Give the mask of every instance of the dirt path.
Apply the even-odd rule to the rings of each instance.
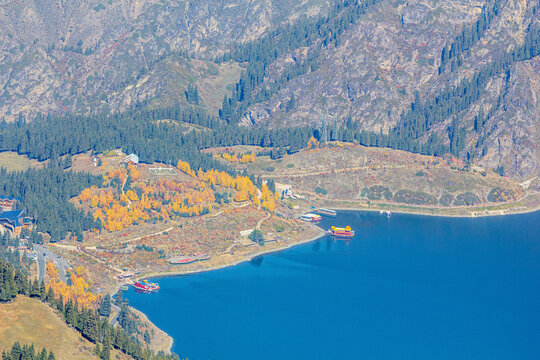
[[[122,194],[125,194],[124,188],[127,181],[127,177],[126,177],[122,184],[122,186],[121,190]],[[126,195],[126,197],[128,201],[128,206],[127,204],[128,209],[130,208],[132,203],[130,199]]]
[[[262,219],[257,223],[256,228],[258,230],[260,230],[261,227],[263,222],[271,217],[271,213],[268,213],[266,217]]]
[[[78,248],[77,246],[60,244],[50,244],[50,246],[52,246],[66,249],[78,252],[78,253],[82,254],[91,258],[97,262],[103,264],[113,270],[120,273],[124,271],[116,267],[106,263],[106,262],[88,253],[83,251],[83,250]]]
[[[143,235],[142,235],[138,237],[124,241],[122,242],[124,243],[128,243],[137,241],[145,237],[159,235],[163,234],[164,232],[168,232],[172,230],[178,224],[176,224],[172,226],[163,230],[154,233]]]
[[[265,174],[264,177],[267,178],[296,177],[317,176],[319,175],[330,174],[361,171],[362,170],[366,170],[370,168],[370,166],[363,166],[361,167],[355,167],[338,169],[334,169],[322,171],[301,173],[287,174],[288,173],[282,174]],[[384,168],[392,168],[394,169],[399,168],[404,168],[409,167],[406,165],[377,165],[377,169]]]

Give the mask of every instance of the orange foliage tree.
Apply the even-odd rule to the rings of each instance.
[[[262,188],[261,199],[261,207],[273,212],[275,207],[275,194],[270,191],[267,185],[263,184]]]
[[[187,174],[192,176],[196,176],[195,172],[192,170],[191,170],[190,164],[184,161],[180,160],[179,160],[177,164],[177,168]]]
[[[92,190],[89,188],[85,188],[81,193],[79,196],[79,199],[84,202],[90,200],[92,196]]]
[[[52,262],[48,262],[46,266],[46,271],[50,278],[49,287],[53,290],[55,297],[59,298],[61,294],[64,302],[71,300],[76,301],[80,306],[88,308],[97,308],[101,296],[93,294],[90,290],[90,285],[89,281],[88,270],[80,266],[75,271],[70,274],[71,285],[68,285],[60,280],[58,275],[58,271]]]

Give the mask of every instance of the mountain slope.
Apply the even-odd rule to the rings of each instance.
[[[284,22],[294,21],[300,15],[314,15],[328,7],[325,0],[305,0],[296,2],[260,0],[215,1],[211,0],[174,2],[154,0],[120,1],[105,0],[73,1],[26,1],[10,1],[0,6],[0,116],[12,121],[20,113],[31,115],[39,111],[44,113],[85,112],[99,108],[106,110],[122,110],[131,104],[151,97],[167,88],[177,91],[181,95],[189,82],[210,76],[188,66],[184,68],[187,53],[210,58],[222,52],[227,44],[252,39]],[[163,68],[175,67],[171,72],[189,79],[180,83],[163,75]],[[156,79],[140,91],[129,91],[129,86],[141,87],[153,75]],[[177,102],[182,96],[171,96],[169,100]]]
[[[479,40],[459,56],[460,65],[439,73],[443,48],[452,42],[464,27],[475,23],[481,14],[482,6],[491,7],[495,1],[474,2],[446,1],[421,1],[385,1],[375,6],[342,36],[342,41],[335,47],[329,47],[322,51],[319,68],[292,80],[268,100],[251,106],[242,119],[243,124],[263,123],[278,127],[301,123],[319,124],[326,113],[326,122],[344,123],[349,119],[358,122],[360,127],[367,130],[388,132],[399,120],[402,113],[408,111],[414,102],[423,102],[447,88],[456,86],[461,80],[471,78],[479,70],[498,60],[504,51],[510,51],[522,45],[530,27],[538,29],[539,15],[535,1],[501,1],[501,8]],[[436,132],[449,143],[447,129],[456,115],[467,131],[465,145],[459,154],[464,158],[473,157],[480,164],[494,168],[503,166],[507,174],[524,177],[540,172],[537,149],[539,120],[537,95],[539,70],[537,58],[515,64],[504,75],[510,78],[504,82],[500,74],[493,76],[486,86],[486,94],[467,108],[433,127],[426,135]],[[483,128],[474,130],[474,118],[481,110],[485,114],[491,115]],[[293,54],[277,61],[283,63],[303,60]],[[479,138],[483,140],[480,148],[476,145]],[[280,72],[276,71],[269,76],[278,77]],[[292,99],[294,108],[286,106]],[[522,99],[521,104],[516,103],[517,98]]]
[[[538,36],[540,26],[538,2],[533,0],[409,0],[322,1],[316,0],[289,2],[280,0],[180,1],[136,1],[8,2],[0,7],[0,115],[10,122],[20,114],[31,116],[38,112],[57,114],[125,111],[139,103],[159,107],[176,104],[193,105],[245,126],[278,128],[303,125],[320,126],[324,118],[325,127],[364,130],[381,145],[419,152],[448,152],[477,164],[498,169],[501,173],[522,178],[540,174],[538,145],[539,141],[538,83],[539,75]],[[197,86],[201,101],[188,101],[186,91],[192,86]],[[219,111],[224,95],[229,99],[226,111]]]

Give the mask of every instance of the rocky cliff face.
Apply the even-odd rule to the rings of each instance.
[[[186,101],[184,91],[189,84],[197,84],[205,107],[215,114],[225,94],[230,94],[231,85],[237,81],[245,64],[217,63],[212,60],[235,44],[259,38],[280,24],[297,22],[300,18],[326,13],[334,1],[326,0],[285,1],[281,0],[209,0],[187,1],[139,0],[39,1],[7,1],[0,6],[0,116],[9,121],[21,114],[106,111],[121,111],[144,99],[157,106]],[[539,22],[538,2],[534,0],[501,0],[500,10],[481,37],[461,56],[459,65],[452,71],[439,71],[442,48],[453,41],[460,32],[479,18],[483,6],[490,6],[494,0],[383,0],[372,6],[342,36],[337,44],[325,48],[317,41],[310,47],[295,49],[270,64],[264,80],[255,93],[280,78],[287,68],[305,60],[311,51],[320,51],[316,68],[287,82],[270,99],[250,106],[240,121],[245,125],[261,124],[272,127],[319,123],[325,113],[327,122],[341,124],[349,119],[356,120],[364,130],[388,132],[416,98],[424,101],[472,76],[481,68],[497,60],[503,51],[510,51],[522,45],[531,25]],[[513,64],[506,73],[492,76],[481,97],[455,117],[467,130],[466,144],[460,155],[464,158],[473,156],[476,163],[492,168],[503,167],[507,175],[521,177],[540,174],[538,143],[540,123],[538,106],[540,59],[535,58]],[[445,139],[454,116],[434,126],[425,136],[435,132]],[[474,118],[487,113],[484,127],[474,130]]]
[[[385,1],[374,7],[343,36],[343,41],[334,48],[329,48],[321,54],[321,66],[316,70],[291,81],[268,101],[254,105],[246,113],[242,120],[244,124],[263,123],[276,126],[304,123],[320,124],[322,116],[326,114],[326,121],[342,123],[348,119],[358,120],[364,129],[387,132],[398,120],[402,112],[407,111],[418,93],[421,101],[429,98],[448,86],[454,86],[464,79],[472,77],[477,70],[494,61],[505,51],[511,51],[522,44],[529,26],[539,21],[536,1],[502,0],[502,9],[483,36],[463,57],[461,66],[456,70],[439,74],[442,48],[450,43],[462,29],[477,20],[483,6],[489,5],[490,1]],[[467,145],[461,154],[465,159],[467,152],[476,155],[475,162],[491,168],[504,167],[506,175],[525,177],[540,173],[538,148],[540,119],[538,105],[539,58],[518,63],[504,76],[495,76],[488,85],[488,92],[469,108],[458,115],[461,123],[468,129]],[[481,109],[486,114],[492,111],[484,129],[478,134],[472,131],[474,119]],[[446,132],[452,118],[431,130],[447,138]],[[277,60],[283,63],[303,60],[293,55]],[[283,106],[294,97],[295,108],[291,110]],[[483,147],[476,149],[478,137],[483,137]],[[280,75],[276,69],[275,77]]]
[[[200,63],[193,63],[184,55],[211,58],[223,52],[229,44],[253,39],[282,23],[291,22],[303,15],[315,15],[328,8],[327,1],[319,0],[286,1],[252,0],[217,1],[213,0],[181,1],[146,0],[106,0],[72,1],[30,0],[3,2],[0,6],[0,116],[9,121],[15,119],[19,114],[32,115],[36,113],[86,112],[96,110],[121,110],[138,101],[166,94],[166,101],[180,101],[188,82],[219,76],[214,72],[200,72]]]

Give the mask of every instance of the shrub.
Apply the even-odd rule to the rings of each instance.
[[[295,166],[295,164],[293,163],[289,163],[287,166],[287,168],[294,168]]]
[[[143,251],[152,252],[153,250],[153,248],[144,244],[143,245],[139,245],[135,247],[137,248],[135,249]]]
[[[487,197],[487,200],[491,202],[502,202],[515,199],[514,198],[514,194],[512,190],[500,188],[501,187],[496,187],[491,190]]]
[[[391,200],[393,196],[392,192],[386,187],[378,185],[376,185],[369,188],[364,188],[362,191],[361,196],[366,197],[371,200],[379,200],[383,198],[387,200]]]
[[[252,231],[250,235],[249,234],[249,239],[259,244],[260,245],[264,245],[264,237],[263,232],[257,229],[253,231]]]
[[[416,176],[420,177],[425,175],[426,174],[422,171],[418,171],[420,172],[415,173],[415,177]]]
[[[440,196],[439,203],[444,206],[451,206],[451,205],[454,200],[454,196],[448,193],[446,193]]]
[[[394,197],[394,201],[401,203],[419,205],[435,205],[438,203],[438,199],[433,195],[422,192],[418,192],[410,190],[402,190],[397,191]]]
[[[315,190],[315,191],[317,194],[326,195],[328,192],[325,188],[319,187],[318,186]]]
[[[275,168],[274,166],[269,166],[268,168],[267,166],[265,170],[268,172],[272,172],[276,169]]]
[[[475,194],[471,192],[466,192],[456,196],[456,198],[454,201],[454,205],[460,206],[461,205],[465,205],[469,206],[473,205],[480,204],[480,200],[478,196]]]

